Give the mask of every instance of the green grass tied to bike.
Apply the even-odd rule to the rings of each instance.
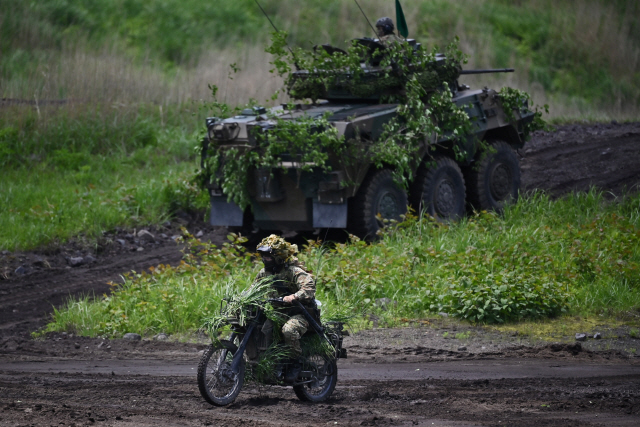
[[[337,358],[347,355],[342,348],[343,325],[339,322],[328,322],[324,326],[320,318],[319,302],[315,300],[315,283],[313,277],[296,258],[297,246],[290,244],[278,236],[272,235],[262,240],[257,248],[264,266],[250,287],[238,295],[223,299],[220,313],[208,319],[204,326],[212,339],[212,343],[203,355],[198,368],[198,383],[202,396],[210,403],[216,405],[227,405],[236,399],[246,378],[265,384],[282,385],[291,385],[299,398],[304,401],[318,402],[326,400],[332,393],[337,381]],[[226,333],[230,334],[227,339],[220,338]]]

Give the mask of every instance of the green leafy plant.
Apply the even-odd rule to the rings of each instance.
[[[499,98],[502,103],[508,120],[513,123],[516,121],[515,113],[521,114],[529,108],[534,108],[534,116],[532,121],[525,123],[522,130],[526,139],[530,138],[532,132],[538,130],[547,129],[548,126],[542,117],[543,113],[549,114],[549,107],[546,103],[543,107],[533,105],[530,95],[521,90],[508,87],[503,87],[499,93]]]
[[[464,332],[456,333],[455,338],[461,340],[465,340],[469,338],[471,334],[470,331],[466,331],[468,332]]]
[[[530,318],[553,317],[566,311],[569,296],[563,289],[564,287],[556,283],[546,283],[533,277],[525,277],[508,273],[498,275],[490,274],[486,276],[463,277],[449,287],[448,291],[438,297],[438,302],[431,308],[451,313],[458,317],[474,322],[499,323]]]

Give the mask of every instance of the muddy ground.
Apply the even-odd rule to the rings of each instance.
[[[121,274],[131,270],[139,271],[161,263],[176,264],[182,256],[174,238],[182,225],[217,244],[223,241],[226,230],[211,228],[197,218],[186,216],[148,231],[154,236],[138,236],[140,230],[112,230],[96,245],[77,242],[32,253],[0,253],[0,425],[153,425],[278,426],[299,425],[580,426],[591,425],[640,426],[640,341],[626,328],[568,332],[555,343],[536,342],[518,333],[501,334],[489,329],[469,327],[444,317],[409,328],[365,330],[346,339],[350,358],[340,361],[338,386],[331,400],[317,406],[298,402],[290,388],[248,386],[233,405],[214,409],[199,397],[193,373],[206,341],[185,343],[144,340],[140,342],[94,339],[56,333],[43,340],[31,340],[29,333],[45,324],[54,306],[62,304],[70,295],[99,294],[109,291],[108,281],[119,282]],[[520,151],[523,191],[542,190],[555,197],[597,186],[613,198],[637,191],[640,184],[640,123],[590,125],[566,125],[549,132],[540,132]],[[602,334],[602,339],[576,343],[572,333]]]

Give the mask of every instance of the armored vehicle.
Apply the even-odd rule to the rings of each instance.
[[[430,57],[429,68],[422,67],[416,78],[423,81],[427,92],[450,91],[450,101],[467,114],[470,124],[466,135],[456,137],[445,132],[422,135],[410,161],[410,178],[404,186],[399,184],[392,165],[372,161],[365,149],[351,150],[355,146],[378,140],[390,122],[399,115],[399,105],[390,95],[403,91],[402,80],[393,80],[393,68],[379,62],[387,47],[371,39],[359,39],[355,42],[371,54],[362,58],[361,78],[355,84],[347,75],[331,80],[331,84],[319,87],[308,78],[318,70],[294,70],[288,84],[291,98],[302,100],[310,98],[309,89],[319,91],[318,99],[311,103],[288,104],[269,109],[256,107],[244,110],[241,114],[226,119],[206,118],[207,134],[202,143],[202,167],[211,156],[218,155],[217,170],[210,170],[206,185],[210,193],[212,225],[270,230],[295,231],[329,228],[342,228],[362,238],[373,239],[387,221],[400,219],[410,205],[417,213],[427,214],[444,221],[461,217],[469,210],[500,210],[504,204],[517,199],[520,185],[520,169],[515,150],[524,145],[528,126],[536,115],[523,100],[520,105],[507,107],[500,93],[488,88],[473,90],[459,82],[460,75],[488,72],[506,72],[512,69],[463,71],[458,63],[451,63],[443,53]],[[259,156],[263,155],[265,144],[275,143],[266,136],[283,122],[322,117],[341,135],[346,149],[339,152],[327,152],[327,168],[315,168],[309,163],[302,170],[295,153],[280,153],[277,168],[248,167],[235,184],[226,182],[220,170],[230,149]],[[224,187],[230,184],[244,186],[250,202],[241,208],[225,194]],[[342,55],[345,51],[328,45],[322,45],[325,55]],[[407,44],[416,52],[422,48],[413,39]],[[350,153],[352,161],[344,162],[346,153]]]

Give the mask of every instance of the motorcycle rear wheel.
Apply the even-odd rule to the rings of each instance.
[[[222,340],[217,343],[210,345],[203,354],[199,363],[197,377],[199,390],[204,399],[213,405],[220,406],[224,406],[233,402],[238,395],[243,385],[246,365],[244,358],[241,360],[238,373],[234,374],[231,370],[231,365],[233,357],[237,350],[236,345],[227,340]]]
[[[336,360],[330,357],[316,354],[308,357],[302,369],[312,371],[312,377],[313,381],[308,383],[292,386],[297,397],[302,401],[306,401],[316,403],[324,401],[330,397],[334,390],[337,383],[337,367]]]

